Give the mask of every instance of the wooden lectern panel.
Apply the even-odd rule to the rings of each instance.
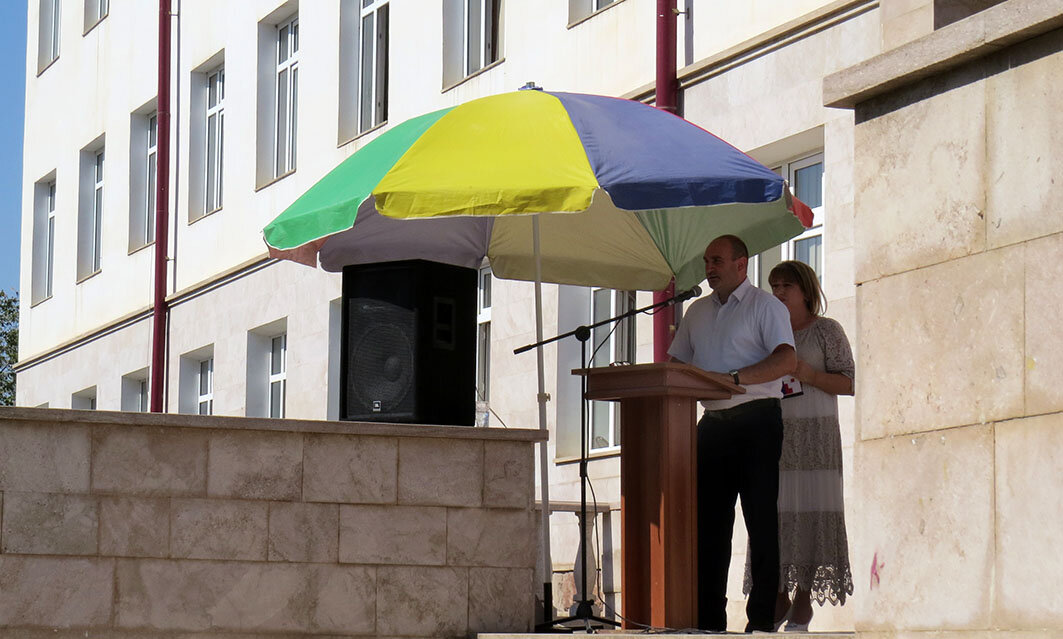
[[[698,399],[723,399],[745,389],[710,379],[698,368],[679,362],[575,370],[575,374],[587,375],[587,399],[621,401],[621,488],[623,615],[632,622],[675,629],[697,627],[697,581],[696,411]],[[625,622],[624,628],[638,627]]]

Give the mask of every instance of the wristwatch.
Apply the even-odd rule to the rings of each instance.
[[[733,380],[736,385],[740,385],[741,384],[739,378],[739,373],[737,369],[735,369],[728,371],[731,376]]]

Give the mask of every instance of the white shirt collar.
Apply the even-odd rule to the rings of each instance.
[[[747,292],[752,289],[752,285],[747,277],[742,280],[742,281],[729,296],[729,298],[734,297],[740,302],[742,301]],[[718,292],[714,291],[711,296],[717,304],[722,306],[723,304],[720,300]]]

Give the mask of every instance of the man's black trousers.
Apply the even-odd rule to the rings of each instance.
[[[742,510],[748,532],[752,585],[746,608],[748,623],[746,630],[773,630],[775,602],[778,590],[779,569],[778,522],[777,508],[779,473],[778,469],[783,435],[780,399],[759,399],[720,411],[707,411],[698,424],[697,438],[698,526],[698,626],[704,630],[726,631],[726,589],[735,511],[736,498],[741,497]]]

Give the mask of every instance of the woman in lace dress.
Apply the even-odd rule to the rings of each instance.
[[[837,395],[853,395],[854,363],[849,343],[840,324],[821,315],[825,300],[813,268],[801,262],[786,260],[771,270],[769,280],[773,293],[789,309],[799,363],[795,375],[801,383],[803,394],[783,399],[784,442],[780,462],[779,509],[780,561],[780,591],[776,614],[779,625],[786,621],[786,631],[806,631],[813,614],[811,598],[819,603],[844,604],[847,595],[853,592],[844,519],[841,438],[838,418]]]

